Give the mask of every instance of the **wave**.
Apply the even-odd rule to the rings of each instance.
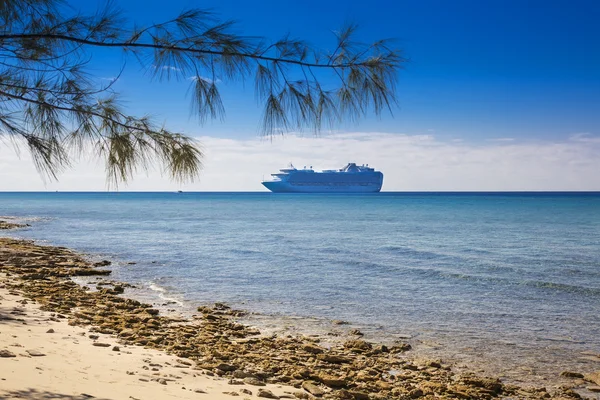
[[[355,267],[360,268],[360,271],[368,271],[371,276],[380,274],[384,277],[389,277],[390,273],[395,274],[396,278],[400,274],[407,277],[416,276],[422,279],[425,278],[433,278],[442,276],[446,271],[440,269],[419,267],[404,265],[399,265],[397,264],[393,265],[369,261],[351,260],[335,260],[336,264],[343,266]]]
[[[424,250],[419,250],[405,246],[392,245],[380,247],[382,250],[399,254],[411,256],[416,256],[423,259],[448,258],[452,258],[456,256],[454,256],[442,253]]]
[[[248,255],[263,254],[263,251],[258,250],[246,249],[228,249],[227,252],[240,255]]]
[[[568,293],[574,293],[595,296],[600,296],[600,288],[577,285],[573,285],[547,281],[536,281],[532,280],[526,281],[516,281],[505,278],[469,274],[449,273],[442,273],[441,275],[451,278],[482,282],[488,282],[502,284],[506,286],[523,286],[560,291]]]
[[[335,262],[339,265],[359,268],[372,274],[382,273],[386,274],[393,273],[400,273],[405,276],[411,275],[421,278],[436,278],[445,280],[449,279],[456,280],[464,280],[474,282],[478,282],[504,286],[523,286],[561,292],[579,294],[589,296],[600,296],[600,287],[594,287],[542,280],[517,280],[505,277],[489,275],[485,272],[516,272],[517,270],[511,267],[491,265],[483,266],[478,264],[477,267],[481,273],[457,272],[450,269],[438,268],[433,266],[429,268],[425,267],[405,265],[393,265],[369,261],[353,260],[338,260]]]
[[[339,247],[321,247],[316,249],[321,253],[328,254],[337,254],[348,253],[348,249],[346,249]]]
[[[168,289],[162,286],[161,286],[155,282],[149,282],[148,284],[147,282],[147,287],[152,291],[156,293],[158,293],[158,297],[163,300],[169,302],[173,302],[180,306],[183,306],[184,304],[182,301],[170,295]]]
[[[528,281],[524,284],[528,286],[557,290],[572,293],[578,293],[597,296],[600,296],[600,288],[590,287],[585,286],[573,285],[561,283],[540,281]]]
[[[33,222],[48,221],[56,219],[51,217],[33,216],[4,216],[0,215],[0,220],[7,220],[17,222],[22,222],[24,223]]]

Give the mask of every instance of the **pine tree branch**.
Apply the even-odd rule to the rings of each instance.
[[[54,109],[78,114],[84,114],[100,118],[103,120],[113,123],[126,129],[132,131],[147,132],[147,129],[127,124],[105,115],[89,110],[67,107],[62,106],[17,95],[13,94],[0,90],[0,96],[4,96],[17,100],[42,106],[50,107]]]
[[[248,58],[263,61],[277,62],[305,67],[334,69],[356,67],[368,67],[372,66],[372,62],[368,60],[351,63],[335,63],[330,61],[329,63],[318,63],[292,59],[272,57],[253,53],[222,51],[206,49],[196,49],[192,47],[188,47],[172,46],[148,43],[124,42],[103,42],[79,38],[71,36],[58,34],[48,34],[34,33],[30,34],[22,33],[17,34],[0,34],[0,43],[4,40],[21,39],[27,39],[42,40],[47,39],[60,40],[98,47],[133,48],[174,51],[178,52],[207,55],[228,56],[234,56]],[[396,55],[391,51],[389,55]]]

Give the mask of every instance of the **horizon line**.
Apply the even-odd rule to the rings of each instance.
[[[127,191],[113,190],[66,190],[62,191],[58,190],[54,190],[38,191],[0,191],[0,194],[21,193],[83,193],[148,193],[197,194],[254,194],[293,195],[367,195],[374,196],[384,194],[483,194],[508,193],[519,194],[536,193],[540,194],[545,193],[552,193],[556,194],[565,193],[577,193],[582,194],[586,193],[593,194],[600,194],[600,190],[486,190],[482,191],[472,190],[424,190],[388,191],[383,191],[376,193],[276,193],[261,190],[251,191],[210,191],[158,190]]]

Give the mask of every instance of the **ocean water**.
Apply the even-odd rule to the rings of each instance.
[[[168,306],[189,313],[198,305],[222,302],[256,313],[248,321],[265,329],[286,329],[299,332],[343,330],[330,320],[344,320],[365,333],[367,339],[389,342],[399,339],[412,343],[416,353],[452,361],[459,369],[465,363],[513,381],[537,382],[555,377],[563,369],[600,370],[600,307],[600,193],[382,193],[374,195],[293,195],[262,193],[0,193],[0,214],[28,219],[33,227],[9,234],[70,247],[96,257],[113,259],[114,278],[136,284],[140,294],[158,302],[175,301]]]

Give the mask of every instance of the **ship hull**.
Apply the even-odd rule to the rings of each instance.
[[[281,181],[265,181],[261,183],[272,192],[277,193],[376,193],[381,191],[381,185],[368,185],[364,186],[358,185],[346,185],[342,186],[332,185],[331,186],[325,185],[314,186],[308,185],[293,185],[287,182]]]

